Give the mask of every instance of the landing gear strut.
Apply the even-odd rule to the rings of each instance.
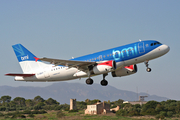
[[[100,82],[102,86],[107,86],[108,85],[108,81],[106,79],[105,81],[105,77],[109,74],[105,73],[107,74],[103,74],[103,80]]]
[[[147,72],[151,72],[151,68],[147,67],[149,66],[148,61],[146,61],[144,62],[147,68],[146,70]]]

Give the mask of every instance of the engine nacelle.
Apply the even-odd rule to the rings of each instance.
[[[93,72],[94,74],[98,74],[107,73],[112,71],[116,69],[116,62],[112,60],[110,61],[109,61],[98,64],[97,65],[93,67]]]
[[[121,69],[116,70],[112,72],[112,76],[114,77],[118,77],[125,76],[133,74],[137,72],[137,65],[136,64],[134,65],[127,66]]]

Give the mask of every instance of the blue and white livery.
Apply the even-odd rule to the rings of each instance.
[[[152,70],[148,66],[148,61],[157,58],[165,54],[170,50],[169,46],[160,43],[160,42],[153,40],[147,40],[145,41],[141,41],[126,45],[102,51],[87,55],[68,60],[57,59],[47,58],[38,58],[23,46],[21,44],[17,44],[12,46],[16,55],[20,65],[23,71],[23,74],[11,73],[5,75],[14,76],[16,81],[31,81],[35,82],[56,81],[62,81],[75,79],[85,77],[89,77],[85,82],[89,85],[93,84],[91,77],[102,74],[104,79],[100,82],[102,86],[107,86],[108,82],[105,78],[110,72],[113,77],[119,77],[133,74],[137,72],[137,68],[136,64],[144,62],[147,68],[146,70],[149,72]],[[47,64],[48,61],[51,64]]]

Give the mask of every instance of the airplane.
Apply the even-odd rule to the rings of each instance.
[[[10,76],[15,76],[15,81],[38,82],[62,81],[77,79],[79,79],[87,77],[86,84],[91,85],[93,84],[93,79],[90,78],[97,75],[103,75],[103,80],[99,83],[103,86],[107,86],[108,82],[105,78],[110,72],[113,77],[119,77],[124,76],[131,75],[137,72],[137,66],[136,64],[144,62],[145,63],[147,72],[151,72],[151,68],[149,68],[149,61],[156,58],[160,57],[169,52],[170,47],[155,40],[148,40],[142,41],[140,40],[137,42],[109,49],[79,57],[68,60],[59,59],[45,58],[47,57],[41,58],[37,57],[28,50],[21,44],[17,44],[12,46],[23,72],[22,74],[16,73],[10,73],[5,75]]]

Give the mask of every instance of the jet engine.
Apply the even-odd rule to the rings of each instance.
[[[125,76],[133,74],[137,72],[137,65],[136,64],[134,65],[127,66],[121,69],[116,70],[112,72],[112,76],[114,77],[118,77]]]
[[[116,62],[112,60],[111,61],[107,61],[102,63],[96,64],[98,65],[94,66],[92,70],[94,74],[100,74],[110,72],[116,69]]]

